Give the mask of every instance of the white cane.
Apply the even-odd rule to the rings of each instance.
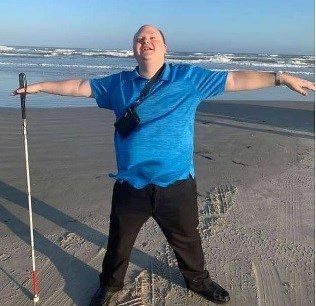
[[[30,176],[29,170],[28,149],[27,132],[26,113],[25,109],[26,91],[27,86],[26,77],[24,73],[19,73],[19,84],[20,88],[24,88],[25,92],[20,94],[21,103],[22,119],[23,121],[22,126],[24,138],[26,169],[27,184],[28,194],[29,217],[30,227],[31,248],[32,260],[32,277],[31,275],[33,286],[33,299],[34,303],[39,302],[39,291],[38,280],[35,263],[34,241],[33,230],[32,207],[31,197]]]

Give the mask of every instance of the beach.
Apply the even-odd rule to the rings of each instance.
[[[212,278],[231,293],[231,305],[314,305],[314,110],[314,103],[297,101],[249,101],[227,100],[203,102],[197,110],[195,129],[195,164],[200,222],[199,229],[205,254],[205,264]],[[87,305],[98,286],[98,276],[107,244],[113,180],[107,175],[117,169],[113,144],[114,117],[110,112],[93,107],[73,108],[28,108],[27,113],[35,247],[40,291],[40,305]],[[0,305],[32,305],[31,261],[23,137],[21,132],[21,115],[19,109],[1,107],[0,112],[0,234]],[[139,305],[208,305],[204,300],[186,289],[173,253],[157,224],[151,218],[141,229],[133,249],[126,277],[124,290],[120,293],[118,305],[124,306]]]

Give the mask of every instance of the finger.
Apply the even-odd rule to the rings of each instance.
[[[307,95],[307,91],[303,89],[305,88],[304,87],[300,87],[299,89],[299,93],[303,95],[304,96],[306,96]]]
[[[307,92],[301,88],[299,91],[299,93],[303,95],[304,96],[308,95],[307,94]]]
[[[10,94],[14,96],[16,95],[24,93],[28,93],[26,92],[26,88],[21,88],[17,89]]]
[[[20,88],[16,90],[17,94],[26,93],[26,88]]]
[[[303,86],[302,88],[310,90],[315,92],[315,87],[311,87]]]
[[[315,91],[315,84],[310,82],[307,82],[307,83],[302,86],[302,87],[310,90]]]
[[[304,96],[308,95],[307,94],[307,92],[302,88],[304,87],[297,86],[293,86],[293,90]]]

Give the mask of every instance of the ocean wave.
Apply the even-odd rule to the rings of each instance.
[[[218,63],[227,63],[232,62],[232,58],[228,56],[219,54],[218,54],[211,56],[207,56],[196,58],[196,57],[192,59],[191,57],[187,58],[181,57],[181,58],[174,56],[168,56],[166,57],[169,61],[177,63],[201,63],[205,62]]]
[[[217,63],[227,63],[232,61],[232,57],[230,56],[218,54],[215,55],[210,58],[211,63],[212,62]]]
[[[94,69],[115,69],[128,70],[132,70],[136,67],[130,66],[120,66],[100,65],[86,65],[66,64],[58,64],[38,63],[18,63],[4,62],[0,62],[0,66],[11,66],[18,67],[22,66],[39,67],[63,68],[73,68]]]
[[[303,75],[312,75],[316,74],[314,72],[302,71],[283,70],[283,72],[290,73],[288,74]],[[213,68],[210,70],[215,71],[241,71],[241,69],[236,69],[238,68],[232,69],[221,69]],[[257,69],[254,71],[259,72],[275,72],[275,70],[259,70]]]
[[[16,63],[4,62],[0,62],[0,66],[22,67],[38,67],[59,68],[72,68],[93,69],[106,69],[127,70],[132,70],[136,67],[132,66],[121,66],[99,65],[78,65],[72,64],[74,65],[66,64],[58,64],[36,63]],[[299,71],[285,70],[283,71],[292,74],[308,75],[312,75],[316,74],[314,72],[306,71]],[[226,71],[227,69],[221,69],[213,68],[210,70],[217,71]],[[257,70],[255,71],[269,72],[273,72],[274,70]],[[228,69],[230,71],[240,71],[240,69]]]
[[[312,75],[316,74],[314,72],[304,71],[298,71],[288,70],[284,70],[282,71],[290,74],[301,75]],[[259,72],[275,72],[275,70],[259,70],[257,69],[254,71]],[[225,71],[225,69],[211,69],[214,71]],[[242,71],[239,69],[230,69],[227,71]]]
[[[262,54],[230,53],[195,52],[177,52],[173,51],[166,54],[166,59],[171,62],[178,63],[200,64],[211,65],[225,65],[229,68],[235,65],[246,67],[250,66],[257,67],[293,68],[302,69],[313,69],[315,66],[315,57],[311,55],[283,55],[263,53]],[[0,48],[0,59],[4,59],[8,57],[17,58],[52,58],[49,63],[54,61],[53,58],[61,58],[65,66],[69,61],[69,65],[64,67],[80,67],[78,66],[72,66],[72,57],[76,57],[76,61],[84,62],[88,61],[91,68],[100,66],[100,61],[107,58],[122,59],[133,59],[133,50],[108,49],[90,48],[79,48],[35,47],[13,47],[2,45]],[[83,65],[83,67],[88,65]]]
[[[113,68],[112,66],[104,65],[85,65],[67,64],[57,64],[59,65],[53,64],[41,63],[36,65],[46,67],[56,67],[73,68],[90,68],[105,69],[109,69]]]
[[[65,53],[63,52],[68,53],[74,52],[77,50],[73,49],[68,49],[58,48],[53,50],[55,51],[53,52],[60,52]]]
[[[42,57],[42,55],[29,53],[30,54],[23,54],[25,53],[18,54],[16,53],[0,52],[0,56],[15,57],[29,57],[27,58],[36,57]]]
[[[12,51],[16,49],[13,47],[9,47],[4,45],[0,45],[0,51]]]
[[[291,60],[290,63],[294,65],[298,65],[307,66],[309,65],[303,61],[298,59],[293,59],[295,60]]]
[[[248,62],[238,63],[239,65],[246,66],[263,67],[267,67],[284,68],[313,68],[315,67],[306,64],[298,63],[287,63],[280,61],[276,63],[268,63],[252,62]]]
[[[114,51],[108,50],[110,51],[104,51],[100,53],[104,53],[103,54],[108,56],[119,57],[132,57],[133,55],[133,51],[129,50],[112,50]]]
[[[2,50],[0,47],[0,56],[31,56],[54,57],[58,57],[62,56],[69,57],[73,56],[104,57],[111,57],[124,58],[133,57],[133,51],[127,50],[87,50],[65,49],[58,48],[56,49],[37,49],[39,48],[31,49],[17,49],[11,48],[13,49],[3,47]]]
[[[122,57],[126,58],[129,57],[133,57],[133,52],[131,51],[119,51],[113,50],[115,51],[102,51],[90,52],[82,52],[81,55],[86,56],[97,56],[114,57]]]
[[[299,60],[287,62],[282,61],[272,62],[259,62],[256,60],[248,61],[250,60],[235,60],[230,58],[218,57],[217,58],[197,59],[185,59],[167,58],[168,61],[175,63],[189,63],[187,64],[210,63],[223,64],[243,66],[265,67],[294,68],[314,68],[314,66],[310,64],[303,61],[297,61]]]

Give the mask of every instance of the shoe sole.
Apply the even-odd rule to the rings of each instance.
[[[114,293],[111,298],[110,301],[109,301],[102,305],[105,306],[116,306],[117,304],[119,292],[115,293]],[[89,306],[94,305],[94,301],[91,301],[89,305]]]
[[[117,293],[113,294],[113,295],[110,300],[108,304],[105,305],[107,306],[116,306],[117,304],[119,293],[118,291]]]
[[[198,294],[196,295],[200,296],[206,300],[208,300],[214,303],[219,304],[224,304],[229,302],[230,301],[230,297],[229,296],[227,301],[222,301],[216,300],[212,298],[210,300],[208,299],[204,296],[196,292],[193,293]]]

